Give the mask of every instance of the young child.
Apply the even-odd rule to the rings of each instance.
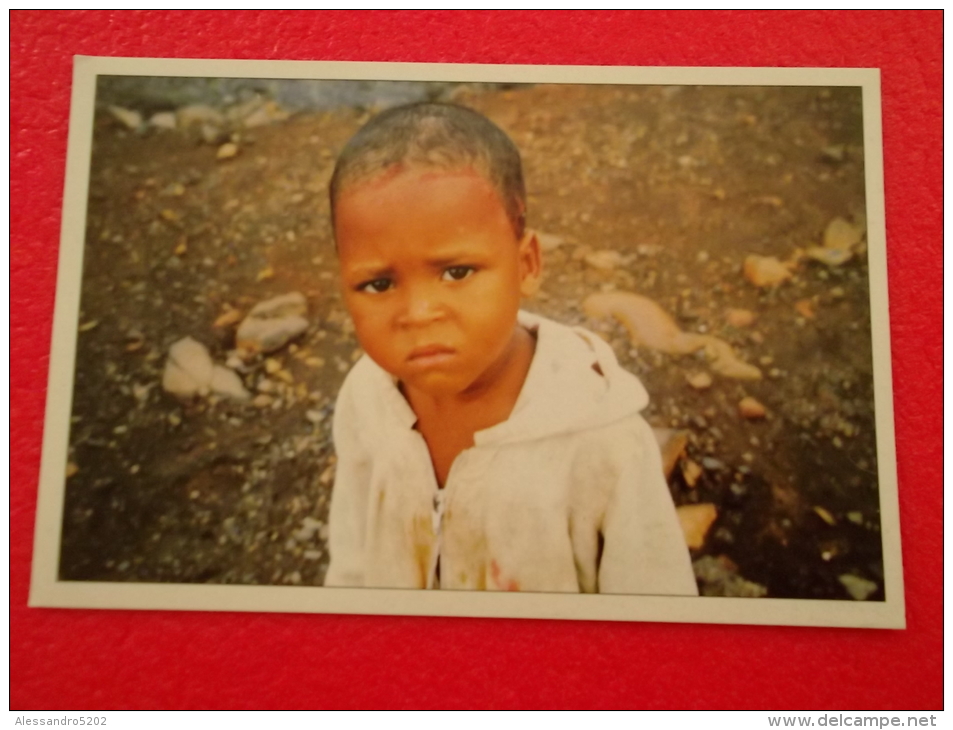
[[[519,311],[521,297],[535,293],[542,263],[537,237],[525,227],[526,200],[519,151],[503,132],[481,115],[456,105],[418,104],[385,111],[362,128],[341,153],[330,186],[332,217],[347,307],[365,354],[350,371],[338,397],[333,432],[338,461],[330,514],[330,562],[325,585],[426,588],[695,595],[697,591],[688,554],[663,475],[658,446],[640,413],[648,398],[638,379],[620,368],[610,347],[595,335]]]

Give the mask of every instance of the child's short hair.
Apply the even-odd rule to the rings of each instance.
[[[346,145],[338,158],[329,188],[332,220],[333,226],[336,200],[348,186],[374,176],[395,165],[405,164],[445,170],[454,170],[470,166],[485,176],[497,191],[518,238],[522,238],[525,227],[525,188],[519,151],[507,135],[489,120],[476,112],[458,105],[431,103],[418,103],[390,109],[381,113],[368,122]]]

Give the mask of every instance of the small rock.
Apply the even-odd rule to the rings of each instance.
[[[185,128],[197,124],[212,124],[220,126],[225,122],[224,117],[219,111],[208,105],[202,104],[193,104],[181,108],[177,110],[176,115],[179,126]]]
[[[75,475],[79,471],[79,467],[74,462],[69,461],[66,466],[65,475],[67,479]]]
[[[197,394],[203,395],[207,394],[212,377],[213,365],[212,360],[205,346],[190,337],[185,337],[173,344],[170,348],[162,383],[163,389],[179,397],[191,397]]]
[[[725,464],[721,461],[717,459],[710,457],[706,457],[702,459],[702,465],[706,470],[713,471],[717,471],[725,469]]]
[[[541,248],[543,252],[549,252],[554,251],[565,244],[565,239],[559,236],[540,232],[536,232],[536,236]]]
[[[805,250],[805,255],[810,258],[826,265],[836,267],[845,263],[853,258],[853,253],[850,249],[846,249],[819,247],[812,247]]]
[[[239,149],[235,143],[229,142],[220,146],[216,154],[216,159],[223,160],[233,158],[238,155]]]
[[[704,390],[710,388],[713,382],[712,377],[707,373],[703,372],[699,372],[687,376],[686,379],[689,385],[696,390]]]
[[[831,162],[843,162],[845,158],[845,146],[842,144],[838,145],[832,145],[826,146],[821,149],[821,157],[825,160]]]
[[[753,324],[756,318],[755,313],[749,310],[736,308],[731,308],[726,311],[725,318],[727,323],[731,326],[737,328],[744,328]]]
[[[263,408],[271,406],[274,400],[271,396],[263,393],[256,396],[252,401],[252,405],[259,408]]]
[[[317,550],[305,550],[303,553],[303,557],[305,560],[314,561],[319,560],[321,556],[321,552]]]
[[[136,130],[141,127],[143,122],[142,115],[137,111],[126,109],[122,107],[112,105],[107,108],[114,119],[115,119],[128,129],[132,130]]]
[[[660,428],[653,428],[653,433],[659,445],[662,456],[663,470],[666,480],[669,479],[676,465],[684,452],[689,440],[689,431]]]
[[[227,136],[221,128],[213,124],[205,123],[200,127],[200,133],[203,143],[210,145],[215,145],[224,142],[227,138]]]
[[[698,480],[703,473],[703,468],[696,462],[690,459],[686,459],[682,465],[682,474],[687,486],[691,488],[694,488]]]
[[[832,219],[824,231],[823,240],[823,247],[829,249],[851,250],[862,240],[864,232],[862,228],[854,225],[840,217]]]
[[[691,549],[699,549],[704,545],[707,534],[711,526],[717,518],[717,509],[714,504],[702,503],[703,504],[685,505],[677,508],[677,513],[687,546]]]
[[[767,595],[767,588],[762,585],[748,581],[737,574],[738,567],[726,556],[713,556],[707,555],[693,562],[693,569],[696,577],[701,584],[700,589],[701,595],[706,596],[741,597],[762,597]]]
[[[623,256],[616,251],[612,250],[601,250],[585,255],[584,260],[588,265],[601,270],[612,270],[624,264],[625,260]]]
[[[217,394],[238,400],[248,400],[250,396],[249,392],[245,389],[241,380],[237,374],[230,369],[219,365],[214,365],[209,386],[212,392]]]
[[[269,374],[274,374],[278,372],[283,368],[281,362],[274,358],[267,358],[264,363],[265,367],[265,371]]]
[[[174,130],[177,125],[177,121],[175,113],[171,112],[159,112],[152,115],[149,120],[149,125],[157,129],[170,130]]]
[[[795,302],[794,306],[795,310],[804,318],[810,320],[815,318],[815,313],[813,303],[810,299],[803,299]]]
[[[304,317],[306,310],[306,301],[304,296],[296,291],[260,303],[254,307],[238,328],[236,338],[238,348],[252,353],[263,352],[273,352],[304,332],[308,326],[308,322]]]
[[[776,286],[790,278],[792,274],[789,268],[775,257],[767,257],[755,255],[750,255],[745,259],[743,270],[745,278],[754,285],[760,288]]]
[[[835,526],[837,522],[833,515],[829,511],[823,507],[819,506],[815,506],[813,509],[816,514],[829,526]]]
[[[738,406],[740,414],[747,419],[757,419],[764,418],[766,414],[766,410],[764,406],[753,397],[747,396],[740,401]]]
[[[228,327],[241,321],[242,317],[240,310],[236,309],[229,309],[218,317],[213,324],[213,327],[218,328]]]
[[[305,416],[307,418],[305,419],[314,424],[318,424],[322,422],[324,417],[321,411],[313,410],[307,410]]]
[[[856,525],[862,525],[864,519],[862,513],[858,511],[851,511],[846,514],[847,519],[852,523]]]
[[[849,574],[845,574],[838,577],[838,579],[853,599],[859,601],[864,601],[877,590],[878,586],[876,583],[854,575]]]

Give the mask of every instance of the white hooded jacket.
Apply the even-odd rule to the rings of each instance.
[[[456,457],[443,490],[438,489],[426,442],[415,428],[416,416],[390,376],[365,355],[344,381],[337,403],[333,431],[338,460],[330,513],[330,564],[324,585],[349,586],[617,593],[622,594],[698,595],[690,560],[663,474],[658,446],[647,423],[639,415],[649,399],[638,379],[620,367],[610,347],[595,334],[522,312],[519,321],[537,335],[536,351],[524,386],[508,420],[474,435],[474,445]]]

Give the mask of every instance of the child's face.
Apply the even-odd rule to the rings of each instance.
[[[518,239],[495,188],[483,177],[470,169],[451,172],[412,168],[388,173],[345,190],[335,205],[336,236],[342,271],[345,303],[353,319],[359,342],[371,358],[408,387],[437,397],[478,391],[505,370],[513,350],[520,297],[534,292],[540,269],[539,246],[532,233]]]

